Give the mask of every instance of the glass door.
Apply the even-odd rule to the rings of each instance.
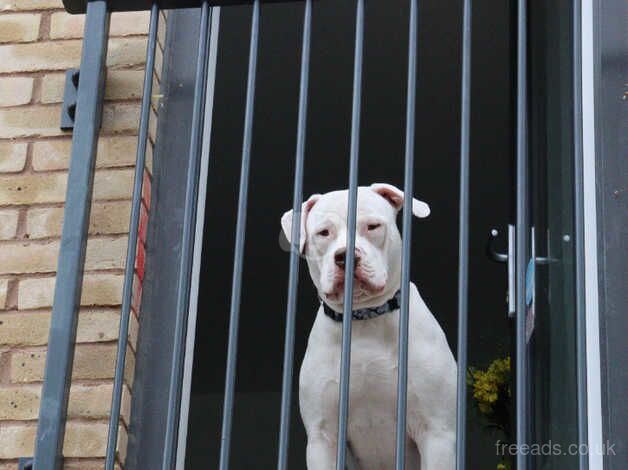
[[[577,445],[578,441],[577,392],[574,221],[573,72],[572,2],[568,0],[557,0],[553,2],[530,2],[530,128],[532,256],[536,258],[534,269],[534,286],[528,286],[533,295],[530,317],[529,361],[531,410],[531,443],[537,444],[539,453],[530,457],[530,469],[578,469]]]

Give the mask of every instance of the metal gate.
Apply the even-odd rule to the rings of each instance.
[[[220,458],[220,470],[228,470],[234,398],[247,207],[261,1],[193,0],[151,2],[147,0],[65,0],[68,11],[87,13],[77,97],[71,162],[62,239],[34,463],[36,470],[57,469],[62,465],[62,450],[92,190],[96,144],[100,123],[110,11],[151,9],[151,16],[143,94],[122,309],[106,458],[106,470],[114,469],[131,304],[146,147],[159,9],[165,8],[200,7],[200,33],[196,64],[196,75],[179,276],[167,424],[162,469],[175,467],[192,267],[201,154],[214,7],[242,3],[253,3],[233,277],[232,281],[229,337]],[[517,0],[517,38],[516,215],[514,251],[508,261],[515,260],[511,291],[515,293],[514,310],[516,314],[516,439],[519,446],[529,443],[528,406],[529,400],[526,331],[526,271],[531,252],[529,209],[527,0]],[[465,469],[466,428],[469,241],[471,78],[472,0],[463,0],[461,104],[458,305],[458,357],[456,469]],[[356,13],[352,101],[347,248],[344,301],[338,433],[337,470],[346,468],[352,297],[358,178],[365,0],[356,0]],[[584,353],[583,247],[582,243],[583,217],[581,152],[580,33],[580,1],[575,1],[572,21],[574,30],[574,110],[576,205],[578,357],[579,441],[586,442],[586,415]],[[408,362],[408,326],[411,240],[411,197],[404,200],[396,439],[396,470],[404,469]],[[299,256],[294,248],[291,252],[284,354],[278,469],[287,470]],[[303,190],[313,0],[302,0],[304,10],[294,183],[293,212],[300,219]],[[417,65],[418,29],[418,0],[408,0],[409,28],[404,193],[413,194],[413,179],[417,75],[428,73]],[[530,469],[527,453],[517,453],[517,469]],[[291,243],[299,245],[299,226],[293,223]],[[580,457],[580,469],[588,468],[584,455]]]

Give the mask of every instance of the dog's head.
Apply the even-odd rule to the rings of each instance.
[[[364,308],[380,305],[394,295],[400,284],[401,252],[401,237],[396,224],[397,213],[403,208],[404,193],[396,187],[386,184],[374,184],[369,187],[358,187],[358,193],[355,248],[355,265],[353,287],[353,309]],[[300,228],[299,246],[295,248],[306,257],[311,277],[320,297],[333,309],[342,312],[343,306],[347,225],[348,190],[313,195],[303,203],[300,214],[295,215],[292,210],[285,213],[281,220],[282,229],[289,242],[292,237],[293,218],[299,219]],[[431,211],[426,203],[412,199],[412,213],[418,217],[427,217]]]

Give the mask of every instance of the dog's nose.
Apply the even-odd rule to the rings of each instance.
[[[341,268],[344,268],[345,265],[346,251],[344,250],[341,251],[336,253],[334,259],[335,257],[335,265]]]
[[[334,257],[336,266],[340,268],[344,269],[346,260],[346,251],[347,250],[343,249],[336,252]],[[360,258],[360,257],[357,250],[355,251],[354,262],[354,269],[359,264]]]

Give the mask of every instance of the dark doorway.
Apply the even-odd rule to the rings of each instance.
[[[288,265],[288,254],[279,248],[280,216],[291,207],[303,7],[302,3],[265,4],[262,9],[247,236],[239,342],[237,388],[231,459],[231,469],[270,468],[276,466]],[[239,169],[241,152],[250,18],[250,6],[222,8],[204,238],[186,463],[186,468],[216,468],[218,464]],[[416,196],[430,204],[433,215],[414,224],[412,279],[443,328],[455,355],[457,284],[461,2],[447,0],[438,2],[420,2],[419,70],[415,180]],[[510,349],[505,299],[506,285],[505,268],[486,259],[485,242],[491,228],[506,226],[509,216],[510,160],[512,156],[512,93],[510,8],[507,1],[474,3],[473,81],[469,365],[485,366],[495,358],[507,356]],[[314,4],[309,120],[307,140],[305,196],[347,186],[355,11],[353,2],[319,1]],[[407,55],[408,3],[397,0],[367,2],[360,183],[388,182],[402,187]],[[298,372],[318,302],[305,267],[301,269],[295,366]],[[491,435],[470,431],[468,439],[468,468],[494,468],[498,460]],[[290,469],[305,469],[305,437],[295,395],[290,452]],[[470,410],[469,427],[480,429]]]

